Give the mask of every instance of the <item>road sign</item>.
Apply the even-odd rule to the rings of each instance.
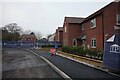
[[[58,47],[58,42],[55,42],[54,45],[55,49],[59,48]]]
[[[118,35],[114,35],[106,41],[105,45],[105,49],[103,57],[103,64],[110,69],[118,71],[120,71],[120,34],[116,34]]]

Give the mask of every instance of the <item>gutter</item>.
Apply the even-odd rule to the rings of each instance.
[[[103,43],[103,52],[104,50],[105,44],[104,31],[104,16],[102,11],[102,31]]]

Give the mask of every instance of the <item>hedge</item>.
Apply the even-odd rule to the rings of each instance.
[[[70,47],[64,46],[62,49],[63,52],[69,53],[82,56],[91,58],[95,59],[102,60],[103,55],[102,52],[103,51],[89,49],[85,49],[82,47]]]

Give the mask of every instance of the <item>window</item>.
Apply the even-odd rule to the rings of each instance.
[[[117,25],[120,25],[120,14],[117,14],[116,17],[117,21]]]
[[[91,20],[90,25],[91,23],[91,28],[95,28],[96,26],[96,19],[95,18]]]
[[[66,25],[65,28],[65,33],[67,30],[66,29]]]
[[[97,45],[96,41],[96,38],[92,38],[91,41],[91,48],[96,48],[96,43]]]
[[[77,45],[77,40],[75,39],[73,39],[73,47],[76,47]]]
[[[82,30],[85,30],[85,24],[82,24]]]

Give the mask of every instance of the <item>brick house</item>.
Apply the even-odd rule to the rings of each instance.
[[[89,49],[90,48],[98,49],[99,50],[103,50],[104,48],[104,42],[114,34],[120,33],[120,28],[119,30],[115,30],[114,27],[116,26],[120,26],[120,2],[113,2],[111,3],[106,6],[102,8],[96,12],[87,17],[84,21],[80,23],[81,29],[78,30],[80,30],[79,33],[78,32],[76,33],[81,35],[81,37],[80,35],[77,39],[76,37],[77,41],[77,42],[81,42],[84,47]]]
[[[99,10],[89,16],[85,18],[71,17],[66,17],[64,18],[63,29],[63,46],[83,46],[84,48],[88,48],[88,49],[90,48],[100,50],[104,50],[104,44],[106,40],[110,38],[113,34],[120,34],[120,29],[118,30],[114,29],[120,27],[120,1],[118,2],[112,2]],[[58,29],[56,29],[56,33],[55,40],[59,39],[58,38]]]
[[[58,30],[57,28],[54,34],[56,35],[54,37],[54,41],[57,41],[58,37]]]
[[[80,24],[84,19],[85,18],[71,17],[65,17],[63,25],[63,46],[75,46],[79,44],[79,42],[78,44],[76,38],[80,36],[81,34],[80,28]]]
[[[37,39],[34,33],[32,32],[29,34],[24,34],[20,36],[21,41],[24,42],[35,42]]]
[[[60,42],[58,43],[63,44],[63,27],[58,27],[58,29],[56,29],[55,36],[55,41]]]

